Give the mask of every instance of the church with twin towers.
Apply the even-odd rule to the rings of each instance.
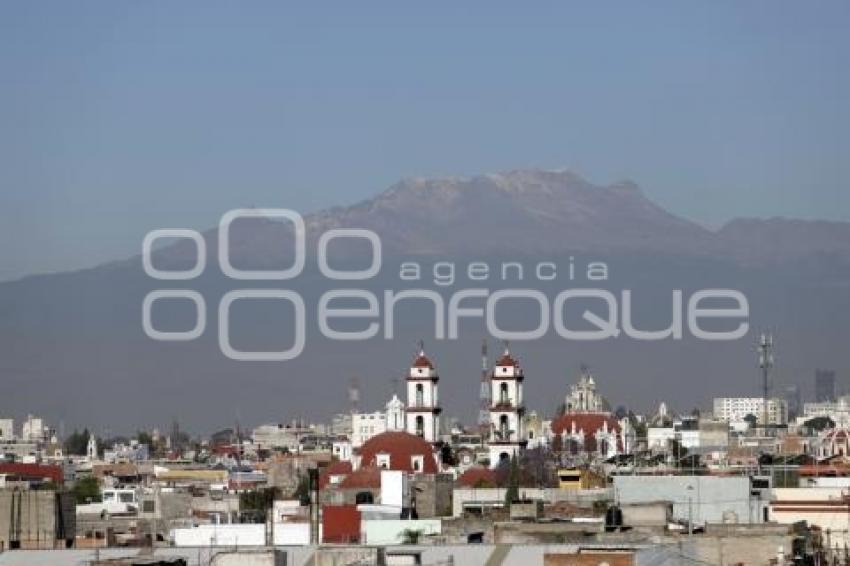
[[[403,401],[395,394],[386,405],[385,411],[352,414],[352,439],[346,451],[354,457],[365,452],[367,461],[406,461],[410,459],[409,453],[432,454],[437,470],[451,468],[442,459],[447,441],[456,448],[457,470],[462,472],[465,468],[486,463],[493,469],[521,456],[526,448],[554,446],[573,455],[585,454],[608,458],[625,452],[633,442],[631,428],[626,419],[619,419],[610,412],[607,402],[596,390],[596,382],[586,367],[582,366],[580,380],[571,386],[560,411],[548,419],[527,411],[524,391],[525,371],[507,345],[492,365],[483,357],[481,402],[478,428],[474,433],[458,427],[449,432],[442,426],[443,412],[439,390],[441,377],[432,359],[421,344],[404,376],[405,388]]]
[[[523,428],[525,411],[523,392],[524,372],[507,347],[493,368],[489,378],[489,433],[485,439],[489,446],[489,462],[493,467],[518,455],[527,443]],[[406,380],[407,399],[406,408],[406,432],[419,437],[434,445],[440,441],[440,419],[442,411],[439,398],[439,375],[435,365],[421,347],[409,370]]]

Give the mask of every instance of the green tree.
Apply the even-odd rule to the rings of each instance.
[[[65,453],[71,455],[83,456],[86,455],[87,451],[88,442],[90,434],[87,428],[86,428],[81,432],[75,429],[73,433],[65,439],[64,446]]]
[[[309,477],[306,475],[301,475],[297,486],[292,495],[292,499],[298,499],[302,506],[309,505],[310,501],[310,492]]]
[[[507,483],[507,488],[505,496],[505,508],[510,509],[511,504],[519,498],[519,474],[520,476],[519,464],[516,455],[513,455],[510,461],[510,468]]]
[[[138,431],[136,436],[136,440],[141,444],[147,445],[151,451],[153,449],[153,441],[152,437],[149,432],[143,431]]]
[[[248,491],[240,494],[240,512],[249,515],[258,522],[265,522],[267,517],[267,512],[273,505],[274,500],[279,498],[280,494],[279,488],[275,487],[266,488]]]
[[[420,539],[423,535],[424,531],[420,529],[413,529],[409,528],[404,530],[401,534],[402,544],[413,545],[418,544]]]
[[[93,477],[85,477],[76,481],[72,490],[74,496],[77,504],[83,504],[93,502],[101,502],[101,496],[99,484],[97,479]]]
[[[835,422],[830,418],[826,416],[820,416],[808,420],[804,422],[804,426],[818,432],[835,427]]]

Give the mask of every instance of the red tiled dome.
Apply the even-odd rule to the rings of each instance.
[[[413,367],[417,367],[433,369],[435,368],[429,358],[422,351],[413,362]]]
[[[516,359],[512,357],[508,351],[505,351],[503,355],[499,359],[496,364],[498,366],[504,366],[519,367],[519,363]]]
[[[484,467],[472,467],[465,471],[456,481],[459,486],[471,488],[486,486],[491,487],[498,486],[498,479],[495,471]]]
[[[378,454],[388,454],[390,458],[388,469],[409,472],[414,472],[412,460],[412,456],[422,456],[423,463],[420,472],[425,473],[438,473],[438,469],[431,444],[419,437],[405,432],[385,432],[369,439],[361,448],[361,467],[378,466]]]

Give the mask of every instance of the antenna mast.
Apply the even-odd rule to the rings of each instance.
[[[769,372],[774,364],[774,343],[773,336],[762,333],[760,337],[757,350],[758,352],[759,366],[762,371],[763,399],[763,426],[766,433],[768,424],[768,415],[769,379]]]
[[[484,441],[489,436],[490,422],[490,416],[489,412],[490,404],[490,388],[488,372],[488,346],[486,338],[482,342],[482,346],[481,350],[482,360],[480,386],[480,406],[478,422],[479,430]]]

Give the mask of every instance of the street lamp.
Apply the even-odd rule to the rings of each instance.
[[[693,531],[693,522],[692,501],[692,497],[691,493],[688,493],[688,535],[692,537]],[[694,488],[689,484],[686,488],[688,492],[692,492]]]

